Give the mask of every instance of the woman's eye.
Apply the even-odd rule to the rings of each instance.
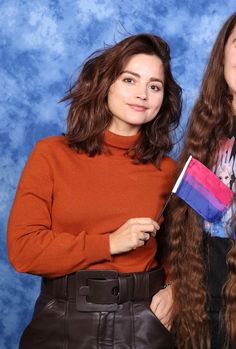
[[[148,87],[154,91],[159,91],[160,89],[161,88],[157,85],[150,85],[150,87]]]
[[[130,84],[134,83],[134,80],[131,78],[124,78],[124,80],[123,81]]]

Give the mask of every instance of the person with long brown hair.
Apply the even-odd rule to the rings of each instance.
[[[169,226],[170,240],[169,271],[173,284],[175,304],[175,328],[177,335],[178,348],[211,348],[215,349],[236,348],[236,266],[235,217],[236,208],[234,200],[219,222],[212,223],[206,222],[191,208],[175,195],[169,207]],[[236,13],[233,13],[220,30],[214,45],[204,74],[199,96],[192,110],[188,123],[183,150],[180,156],[179,167],[180,172],[190,154],[216,173],[221,180],[232,189],[235,195],[236,163],[236,146],[235,142],[236,134]]]
[[[166,155],[173,146],[172,131],[178,126],[181,110],[181,89],[172,76],[169,45],[161,38],[151,34],[139,34],[125,38],[119,43],[96,52],[87,59],[78,78],[62,100],[70,103],[67,120],[67,133],[63,136],[51,136],[39,141],[28,160],[21,177],[9,219],[8,232],[8,248],[10,261],[17,271],[42,276],[41,292],[37,300],[32,320],[21,337],[20,349],[50,349],[60,348],[77,349],[114,348],[119,349],[130,348],[143,349],[174,348],[171,331],[172,311],[173,302],[171,286],[164,287],[165,279],[164,269],[156,262],[157,243],[156,236],[159,226],[156,219],[172,186],[176,169],[175,161]]]

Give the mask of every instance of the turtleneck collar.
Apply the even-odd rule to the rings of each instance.
[[[106,130],[104,136],[104,143],[113,154],[116,153],[123,153],[130,148],[132,144],[136,142],[139,137],[140,133],[130,136],[126,136],[115,134],[108,130]]]

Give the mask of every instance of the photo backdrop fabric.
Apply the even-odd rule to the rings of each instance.
[[[66,106],[58,103],[77,74],[81,63],[90,53],[106,44],[113,44],[130,34],[145,32],[151,32],[161,36],[168,41],[171,49],[173,73],[184,90],[184,101],[182,125],[178,132],[179,136],[183,133],[189,112],[198,91],[203,71],[211,48],[219,29],[230,14],[236,11],[236,0],[197,0],[143,0],[137,1],[124,0],[0,0],[0,82],[0,145],[1,149],[0,154],[0,349],[17,349],[20,335],[32,316],[33,306],[39,290],[40,277],[16,273],[8,262],[6,250],[6,229],[9,212],[21,172],[28,156],[38,139],[51,135],[58,135],[65,131]],[[173,154],[174,158],[179,150],[177,146]]]

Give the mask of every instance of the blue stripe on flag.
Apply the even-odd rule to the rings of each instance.
[[[222,216],[225,210],[222,210],[224,211],[218,209],[207,200],[200,192],[196,190],[190,185],[185,181],[183,180],[176,192],[176,194],[180,197],[202,216],[206,221],[213,222],[219,220]]]

